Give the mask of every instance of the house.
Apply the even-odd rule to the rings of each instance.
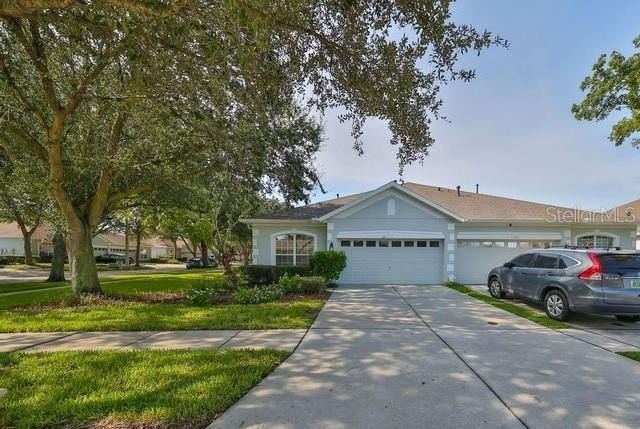
[[[617,207],[616,210],[621,213],[630,213],[634,216],[640,220],[640,199],[635,200],[621,206]],[[636,235],[636,249],[640,249],[640,221],[639,224]]]
[[[341,283],[364,284],[435,284],[447,279],[474,284],[484,283],[489,270],[532,248],[567,245],[636,249],[637,223],[634,214],[615,209],[601,213],[554,206],[478,193],[411,183],[390,182],[372,191],[338,198],[244,220],[253,229],[253,244],[252,263],[274,265],[306,265],[312,253],[317,250],[334,249],[347,253],[347,266],[340,278]]]
[[[0,256],[11,256],[20,257],[24,256],[24,242],[19,226],[15,222],[11,223],[0,223]],[[150,259],[173,258],[174,248],[172,242],[156,237],[141,239],[141,245],[140,260],[145,261]],[[105,232],[95,235],[92,241],[95,257],[107,253],[125,253],[125,238],[123,234]],[[51,239],[54,233],[48,225],[42,225],[33,232],[31,243],[33,255],[51,255],[53,251]],[[178,257],[191,257],[192,255],[181,241],[177,241]],[[129,253],[131,257],[135,257],[135,236],[129,236]]]

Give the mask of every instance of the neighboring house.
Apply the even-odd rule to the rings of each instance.
[[[16,222],[10,223],[0,223],[0,257],[5,256],[24,256],[24,240],[20,228]],[[33,255],[38,255],[40,252],[40,247],[42,242],[47,236],[49,232],[46,227],[42,226],[35,230],[32,236],[31,245]]]
[[[0,223],[0,256],[24,256],[23,237],[18,225],[14,223]],[[173,258],[173,245],[170,241],[161,239],[156,236],[141,240],[141,246],[140,259],[144,261],[149,259],[168,258]],[[123,234],[101,233],[95,236],[92,241],[95,256],[107,253],[125,253],[125,238]],[[47,225],[42,225],[36,229],[32,237],[31,244],[34,255],[51,255],[53,251],[51,240],[53,233]],[[183,243],[178,242],[178,257],[185,257],[192,256]],[[135,257],[135,237],[131,236],[129,240],[129,253],[131,257]]]
[[[631,217],[635,218],[639,225],[637,230],[636,237],[636,249],[640,249],[640,198],[623,205],[616,208],[619,212]]]
[[[466,283],[485,283],[488,271],[529,249],[566,245],[635,248],[637,231],[636,222],[624,212],[612,217],[611,213],[580,212],[574,209],[419,184],[391,182],[372,191],[308,205],[243,221],[251,226],[253,231],[252,263],[274,265],[305,265],[314,251],[329,249],[343,250],[347,255],[347,266],[340,279],[341,283],[366,284],[436,284],[448,279]]]

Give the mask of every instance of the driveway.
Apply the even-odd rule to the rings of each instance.
[[[574,337],[548,329],[441,286],[341,287],[336,290],[297,349],[291,357],[212,424],[211,428],[479,428],[632,428],[640,426],[640,364]]]

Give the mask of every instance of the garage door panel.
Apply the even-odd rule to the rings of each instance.
[[[363,247],[359,248],[347,247],[342,249],[347,255],[347,266],[340,279],[341,283],[362,284],[434,284],[442,282],[443,274],[443,246],[441,241],[439,247],[413,247],[409,248],[401,247],[388,247],[384,248],[374,247]]]
[[[469,284],[485,284],[487,281],[487,275],[492,268],[502,265],[522,253],[524,249],[498,248],[458,248],[456,252],[456,281]]]

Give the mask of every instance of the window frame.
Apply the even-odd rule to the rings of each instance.
[[[312,255],[317,251],[318,241],[317,234],[309,231],[293,229],[295,230],[288,230],[276,232],[271,235],[271,265],[276,266],[286,266],[290,264],[278,264],[278,256],[285,257],[292,256],[292,266],[308,266],[309,262],[299,264],[298,257],[304,257],[308,262]],[[293,237],[292,244],[293,248],[291,254],[279,253],[277,247],[277,236],[292,235]],[[304,236],[310,238],[312,242],[312,246],[308,253],[299,253],[298,244],[298,236]]]

